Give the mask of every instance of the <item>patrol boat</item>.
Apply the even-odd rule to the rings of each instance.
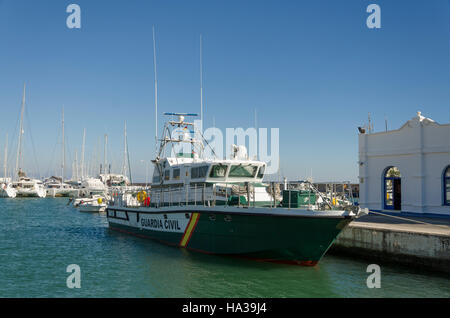
[[[206,141],[191,137],[189,128],[195,128],[193,123],[185,121],[185,117],[197,114],[165,113],[165,115],[175,115],[179,119],[169,121],[165,124],[158,154],[152,161],[155,167],[151,188],[135,193],[129,191],[113,192],[106,209],[109,227],[114,230],[156,240],[166,244],[202,253],[239,256],[265,261],[314,266],[321,259],[341,231],[353,220],[365,212],[356,206],[333,206],[314,188],[311,182],[304,182],[294,190],[289,188],[282,191],[273,183],[264,183],[263,179],[266,166],[265,162],[249,159],[245,147],[233,145],[233,156],[228,159],[212,159],[200,158],[199,154],[204,150]],[[192,150],[187,153],[180,152],[166,157],[165,152],[170,144],[179,145],[185,143]],[[175,131],[181,129],[182,133],[177,135]]]

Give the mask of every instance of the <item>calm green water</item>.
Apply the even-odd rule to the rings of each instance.
[[[0,297],[450,297],[450,280],[445,277],[381,264],[381,289],[368,289],[366,285],[368,262],[326,255],[318,267],[301,267],[257,262],[232,258],[198,254],[167,246],[151,241],[122,234],[109,230],[105,215],[81,213],[67,204],[67,199],[0,199]],[[70,264],[78,264],[81,269],[81,289],[69,289],[66,285],[66,267]]]

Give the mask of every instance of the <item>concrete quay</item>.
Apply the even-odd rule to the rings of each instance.
[[[403,216],[386,216],[371,213],[350,223],[340,234],[330,250],[330,254],[341,254],[360,257],[380,263],[385,262],[401,264],[421,269],[432,270],[450,273],[450,219],[443,219]]]

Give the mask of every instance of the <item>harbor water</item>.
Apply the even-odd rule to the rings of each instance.
[[[381,270],[381,288],[368,288],[366,282],[369,275],[366,271],[369,261],[326,255],[316,267],[306,267],[265,263],[237,258],[200,254],[177,248],[166,246],[156,242],[111,231],[108,227],[106,216],[101,214],[82,213],[67,203],[68,198],[48,198],[44,199],[0,199],[0,297],[446,297],[450,297],[450,279],[444,275],[379,263]],[[67,265],[76,264],[81,268],[81,288],[68,289],[66,281],[71,273],[66,272]]]

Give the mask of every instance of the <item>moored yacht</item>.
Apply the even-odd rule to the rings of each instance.
[[[47,196],[52,197],[74,197],[78,195],[78,189],[74,188],[71,184],[61,182],[61,178],[53,177],[50,178],[45,180],[44,183],[46,191]]]
[[[17,194],[17,190],[12,186],[11,179],[9,178],[1,178],[0,181],[0,198],[15,198]]]
[[[171,245],[209,254],[217,254],[247,257],[266,261],[305,265],[315,265],[323,256],[341,231],[354,219],[365,212],[355,206],[332,206],[325,200],[317,200],[322,195],[309,183],[305,182],[303,192],[285,189],[282,196],[273,183],[263,183],[266,162],[249,159],[245,147],[233,145],[233,156],[228,159],[212,159],[200,158],[197,154],[203,154],[204,142],[185,134],[176,139],[173,129],[192,127],[195,132],[194,124],[186,121],[184,116],[197,116],[194,114],[167,113],[165,114],[178,116],[177,120],[168,121],[164,127],[158,154],[153,161],[154,173],[151,188],[136,194],[139,203],[129,201],[129,194],[123,193],[114,194],[106,209],[109,227],[114,230],[143,237],[147,237]],[[185,143],[191,146],[191,152],[165,156],[167,145]]]
[[[98,178],[86,177],[88,178],[84,178],[81,182],[81,186],[79,190],[79,194],[80,196],[89,197],[93,195],[100,195],[104,194],[107,190],[107,188],[103,182]]]
[[[20,175],[19,180],[12,183],[12,187],[17,191],[17,197],[37,197],[42,198],[46,197],[46,191],[44,187],[43,182],[37,179],[33,179],[25,176],[24,172],[20,172],[19,175]]]

